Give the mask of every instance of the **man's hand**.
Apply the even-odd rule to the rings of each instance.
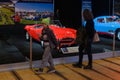
[[[39,37],[43,36],[41,35],[43,34],[39,34]]]
[[[60,48],[58,45],[57,49],[59,50]]]

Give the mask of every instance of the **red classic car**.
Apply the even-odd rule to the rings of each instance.
[[[76,32],[76,30],[75,29],[63,27],[55,24],[51,24],[50,26],[49,24],[49,29],[50,27],[53,31],[60,45],[60,47],[65,46],[71,46],[75,44]],[[39,34],[40,36],[43,26],[42,24],[36,24],[34,25],[26,25],[24,29],[25,29],[26,33],[26,40],[29,40],[30,38],[30,36],[34,39],[38,41],[40,41]]]

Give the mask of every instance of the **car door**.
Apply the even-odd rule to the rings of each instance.
[[[101,33],[102,31],[103,33],[105,28],[106,30],[105,26],[106,22],[105,24],[105,18],[103,17],[99,17],[95,19],[94,22],[96,31]]]

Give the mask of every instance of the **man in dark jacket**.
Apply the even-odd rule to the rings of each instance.
[[[59,49],[56,38],[53,32],[49,27],[49,26],[43,23],[44,27],[42,30],[42,33],[40,37],[43,42],[44,52],[42,58],[41,65],[39,69],[36,73],[38,74],[43,72],[43,68],[47,65],[48,62],[50,66],[49,65],[49,70],[46,72],[51,73],[57,71],[55,70],[53,61],[52,54],[51,55],[52,50],[56,48],[57,49]]]

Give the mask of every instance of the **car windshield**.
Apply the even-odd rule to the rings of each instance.
[[[106,21],[109,22],[113,22],[118,20],[120,18],[115,17],[117,18],[115,18],[109,17],[111,18],[106,18]]]
[[[35,25],[35,28],[42,28],[44,26],[42,25]]]
[[[118,21],[119,17],[115,16],[110,16],[108,17],[104,17],[100,18],[102,17],[98,18],[97,17],[97,22],[101,23],[105,23],[108,22],[106,23],[111,22]]]
[[[114,20],[114,18],[106,18],[106,21],[109,22],[113,22]]]
[[[51,23],[52,24],[62,27],[62,25],[60,21],[58,20],[52,20]]]

